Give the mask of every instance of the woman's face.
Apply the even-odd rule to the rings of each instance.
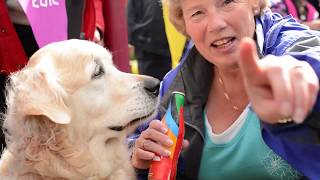
[[[219,67],[225,68],[230,67],[237,67],[238,55],[237,50],[241,39],[246,36],[253,37],[255,29],[254,12],[259,12],[258,6],[253,4],[252,0],[182,0],[183,17],[186,25],[186,31],[194,43],[199,52],[209,61]]]

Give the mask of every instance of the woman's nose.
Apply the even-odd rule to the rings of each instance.
[[[216,10],[211,10],[210,12],[209,10],[208,21],[208,31],[211,32],[218,32],[222,30],[226,27],[227,24],[225,20],[225,15],[222,13],[220,13]]]

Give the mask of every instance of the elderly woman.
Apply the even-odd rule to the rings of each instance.
[[[298,179],[304,178],[315,179],[320,178],[320,147],[319,143],[320,125],[320,103],[316,100],[318,95],[320,70],[320,40],[318,32],[309,30],[306,26],[301,25],[290,17],[283,18],[267,9],[264,0],[168,0],[171,18],[177,29],[186,35],[193,41],[194,45],[185,58],[181,62],[178,67],[167,74],[162,83],[161,92],[162,97],[158,117],[163,117],[170,95],[174,91],[182,91],[186,96],[184,108],[186,145],[180,156],[177,173],[177,179]],[[139,177],[146,178],[151,161],[170,154],[167,149],[173,144],[166,134],[167,128],[159,120],[154,120],[138,128],[136,133],[129,138],[132,142],[132,164],[137,170]]]

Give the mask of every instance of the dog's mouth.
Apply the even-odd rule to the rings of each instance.
[[[146,119],[152,116],[155,111],[153,111],[147,115],[137,118],[136,118],[132,120],[127,124],[123,126],[113,126],[107,127],[111,130],[117,131],[121,131],[127,128],[128,127],[133,125],[138,122]]]

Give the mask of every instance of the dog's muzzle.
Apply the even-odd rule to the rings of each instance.
[[[131,121],[127,124],[123,126],[113,126],[107,127],[111,130],[118,131],[121,131],[134,124],[137,122],[144,120],[148,118],[153,115],[154,111],[153,112],[145,116],[137,118]]]

